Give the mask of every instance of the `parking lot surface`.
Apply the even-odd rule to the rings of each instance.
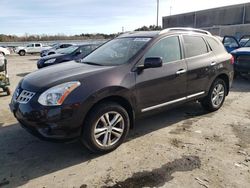
[[[139,187],[235,187],[250,188],[250,79],[239,78],[234,81],[232,89],[223,106],[219,111],[212,113],[205,112],[198,103],[190,103],[171,110],[167,110],[136,121],[135,129],[131,130],[126,142],[113,152],[103,155],[92,154],[77,141],[69,143],[53,143],[41,141],[24,130],[20,126],[9,110],[10,96],[4,96],[4,93],[0,93],[0,187],[83,187],[122,187],[126,188]],[[36,63],[38,56],[24,56],[12,55],[8,57],[8,68],[12,91],[23,77],[29,73],[37,70]]]

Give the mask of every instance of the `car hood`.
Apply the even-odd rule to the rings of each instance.
[[[65,63],[48,67],[38,70],[25,76],[21,84],[22,89],[35,92],[41,92],[49,88],[59,84],[71,81],[83,81],[84,79],[85,78],[98,72],[103,72],[113,67],[101,66],[89,65],[81,63],[78,63],[74,61],[70,61],[70,62]]]
[[[44,57],[43,57],[39,60],[43,61],[46,61],[50,59],[53,59],[60,58],[66,55],[67,54],[51,54],[53,55],[48,55]]]
[[[241,47],[243,48],[239,48],[237,49],[232,51],[231,54],[236,55],[236,54],[239,55],[246,55],[244,54],[250,55],[250,47]]]

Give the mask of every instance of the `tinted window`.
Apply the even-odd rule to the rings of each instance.
[[[62,48],[66,48],[72,45],[70,44],[63,44],[59,47]]]
[[[240,47],[239,46],[236,39],[232,37],[225,37],[223,42],[224,44],[224,46],[232,48],[236,47]]]
[[[209,45],[214,53],[218,54],[223,53],[225,53],[225,49],[223,45],[220,41],[210,37],[206,37],[206,39],[209,44]]]
[[[153,57],[162,57],[163,61],[163,63],[171,62],[174,61],[179,60],[181,59],[181,55],[179,39],[176,35],[176,37],[170,37],[163,39],[158,42],[152,47],[149,50],[144,56],[144,58]]]
[[[184,40],[185,51],[186,53],[186,58],[187,58],[204,54],[206,54],[208,51],[206,44],[202,37],[194,36],[183,36]]]
[[[34,47],[34,44],[30,44],[28,45],[26,46],[28,47]]]
[[[38,44],[35,44],[35,47],[40,47],[42,45]]]

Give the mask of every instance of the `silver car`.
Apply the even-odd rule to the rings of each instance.
[[[59,44],[59,43],[52,45],[50,49],[45,50],[41,51],[40,56],[43,57],[49,55],[55,54],[56,52],[56,50],[64,48],[67,48],[73,45],[74,44],[63,43]]]

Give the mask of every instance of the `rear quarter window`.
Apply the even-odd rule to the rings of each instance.
[[[194,57],[197,56],[202,55],[208,53],[208,49],[206,44],[203,38],[199,36],[190,36],[184,35],[183,37],[184,41],[185,53],[186,58]]]
[[[222,42],[211,37],[206,37],[206,39],[211,49],[215,54],[219,54],[224,53],[226,52],[225,48],[222,43]]]

